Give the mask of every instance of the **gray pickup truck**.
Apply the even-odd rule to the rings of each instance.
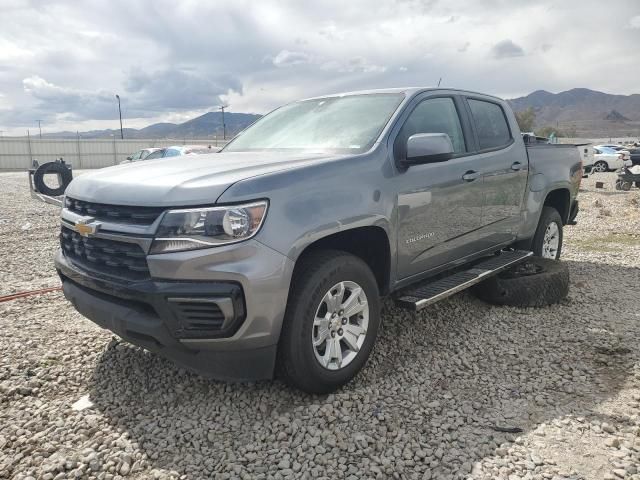
[[[368,360],[380,325],[380,297],[392,296],[400,306],[417,310],[512,266],[532,255],[556,260],[561,254],[563,226],[573,222],[578,210],[576,198],[583,168],[575,146],[525,145],[509,104],[493,96],[450,89],[407,88],[348,93],[304,100],[278,108],[235,137],[220,153],[115,166],[78,176],[67,188],[61,215],[61,247],[54,258],[66,296],[81,314],[130,342],[159,353],[192,370],[217,379],[268,379],[277,372],[289,383],[308,392],[330,392],[352,379]]]

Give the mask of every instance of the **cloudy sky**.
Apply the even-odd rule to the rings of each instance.
[[[110,0],[106,1],[0,0],[0,128],[4,135],[24,135],[27,128],[37,132],[37,119],[41,119],[44,132],[117,127],[117,93],[121,96],[125,126],[140,127],[159,121],[180,122],[215,108],[222,102],[232,105],[230,111],[263,113],[280,104],[303,97],[365,88],[435,85],[440,77],[444,86],[477,90],[509,98],[543,89],[556,92],[579,86],[620,94],[640,93],[640,0],[437,0],[223,1]]]

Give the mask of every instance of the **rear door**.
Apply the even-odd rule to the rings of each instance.
[[[525,147],[520,134],[516,137],[510,126],[506,111],[499,101],[484,97],[469,97],[465,99],[471,121],[478,155],[473,158],[477,168],[482,171],[483,183],[483,200],[481,220],[481,235],[479,240],[485,248],[511,241],[515,238],[522,221],[522,205],[527,184],[528,168],[528,160]]]
[[[402,279],[425,272],[475,252],[476,246],[470,237],[480,227],[482,199],[482,180],[467,140],[470,131],[461,98],[457,96],[427,94],[419,98],[408,115],[394,141],[393,149],[396,162],[406,154],[406,141],[411,135],[419,133],[447,133],[454,147],[454,158],[443,162],[411,166],[405,171],[398,172],[394,179],[397,185],[398,265],[398,277]]]

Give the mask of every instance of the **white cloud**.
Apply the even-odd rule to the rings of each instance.
[[[282,67],[305,64],[310,63],[311,57],[307,54],[303,52],[292,51],[286,50],[281,50],[273,59],[273,63],[275,66]]]
[[[181,2],[178,9],[172,0],[116,0],[78,4],[70,0],[53,0],[49,2],[1,2],[0,61],[0,130],[21,132],[37,118],[45,119],[51,130],[58,125],[73,129],[118,119],[114,93],[121,94],[125,119],[178,118],[213,107],[222,100],[231,104],[234,111],[262,112],[297,98],[342,91],[404,85],[434,85],[442,76],[443,85],[484,91],[503,96],[516,96],[540,89],[556,91],[582,86],[617,93],[636,93],[640,67],[628,59],[636,57],[640,38],[640,15],[634,2],[620,2],[615,12],[629,26],[621,32],[619,22],[601,22],[610,15],[607,3],[578,0],[528,2],[505,0],[450,0],[446,2],[434,0],[327,0],[321,3],[239,0],[232,2]],[[623,70],[626,75],[602,75],[602,71]],[[529,61],[512,60],[526,54]],[[593,32],[598,31],[598,42],[592,42]],[[486,61],[493,56],[501,61]]]

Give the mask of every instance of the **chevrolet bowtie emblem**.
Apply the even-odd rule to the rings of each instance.
[[[95,219],[90,218],[86,219],[79,220],[75,222],[74,227],[75,231],[79,233],[82,237],[88,237],[96,233],[100,225],[97,223],[91,223]]]

